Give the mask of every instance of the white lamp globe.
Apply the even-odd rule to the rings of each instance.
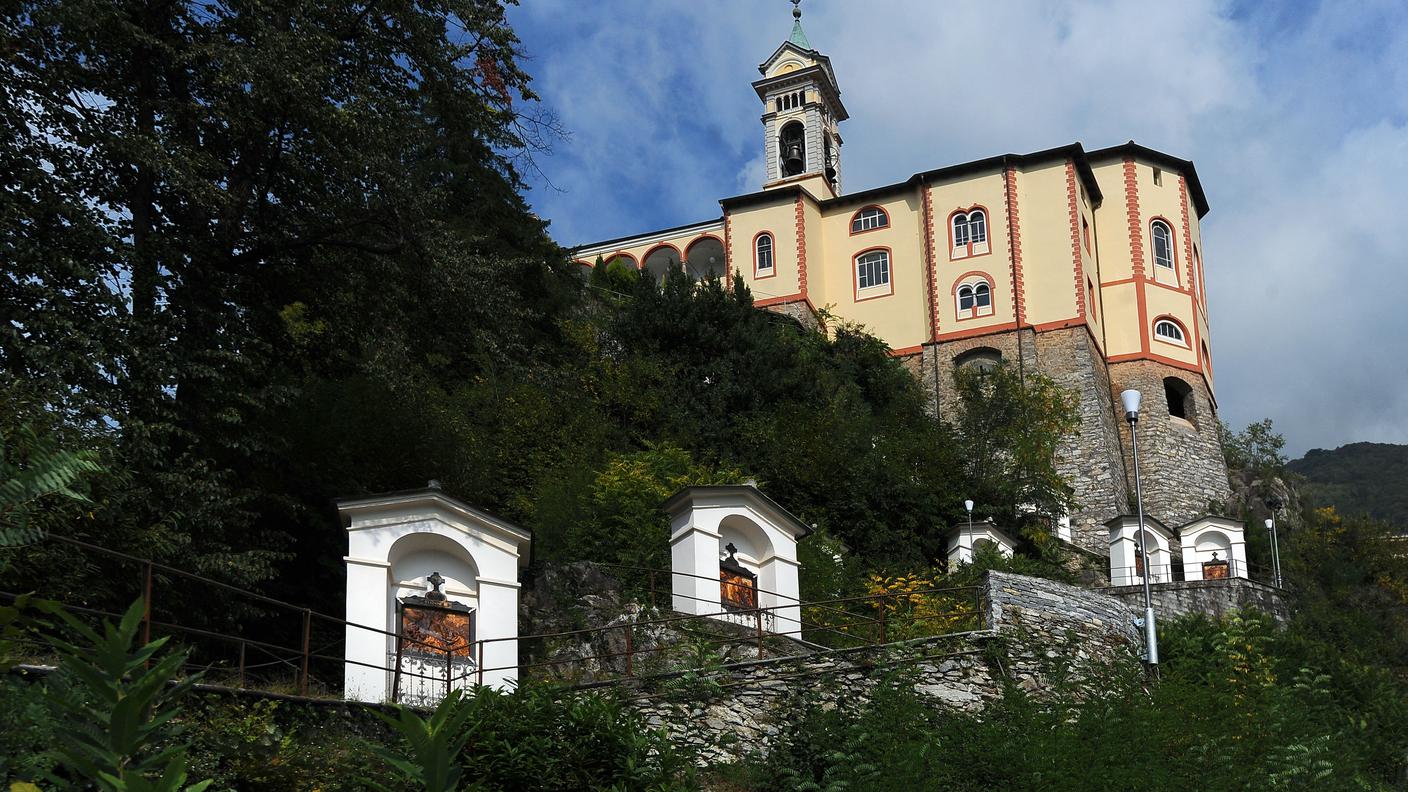
[[[974,501],[970,499],[964,501],[965,509],[971,513],[974,507]]]
[[[1130,389],[1122,392],[1120,396],[1127,418],[1137,418],[1141,403],[1142,396],[1139,390]]]

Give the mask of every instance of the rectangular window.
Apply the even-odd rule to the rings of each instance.
[[[1157,167],[1153,167],[1153,178],[1155,186],[1162,186],[1163,182],[1162,177],[1162,170]]]
[[[1091,252],[1091,246],[1089,225],[1087,220],[1083,215],[1081,219],[1082,232],[1084,248],[1087,254]]]

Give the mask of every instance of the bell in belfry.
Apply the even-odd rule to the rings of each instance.
[[[794,143],[788,147],[784,161],[784,167],[787,174],[791,175],[800,174],[804,168],[804,164],[800,145]]]

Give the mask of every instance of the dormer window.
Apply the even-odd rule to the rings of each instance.
[[[850,230],[851,235],[890,226],[888,216],[884,209],[877,207],[867,207],[857,212],[852,218]]]

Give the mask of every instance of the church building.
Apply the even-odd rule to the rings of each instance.
[[[850,193],[843,191],[843,123],[849,119],[833,62],[809,43],[796,8],[791,34],[761,65],[753,87],[760,103],[766,179],[756,192],[721,199],[719,217],[581,246],[573,254],[581,265],[618,259],[657,278],[679,269],[698,279],[739,274],[758,305],[821,330],[820,307],[881,337],[930,393],[940,418],[954,402],[952,373],[956,367],[1002,363],[1046,374],[1079,396],[1081,426],[1057,460],[1080,505],[1070,517],[1070,540],[1101,554],[1108,552],[1108,521],[1131,510],[1133,494],[1129,433],[1119,407],[1118,392],[1133,387],[1145,394],[1138,446],[1147,513],[1171,526],[1191,521],[1230,496],[1219,436],[1200,222],[1210,209],[1192,162],[1132,142],[1092,151],[1075,142],[1025,154],[1004,154],[920,172],[901,182]]]

